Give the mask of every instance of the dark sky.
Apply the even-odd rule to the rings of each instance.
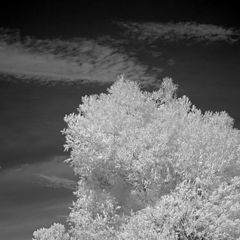
[[[237,4],[232,1],[220,1],[198,0],[191,1],[187,0],[143,1],[131,1],[127,0],[115,1],[95,1],[91,0],[85,1],[51,1],[35,1],[29,2],[20,0],[17,4],[12,1],[5,1],[1,6],[1,17],[0,26],[3,26],[19,28],[25,31],[36,31],[36,28],[53,31],[51,30],[56,27],[55,31],[67,30],[70,25],[72,29],[80,24],[89,23],[87,24],[96,23],[96,20],[101,21],[117,20],[158,21],[197,21],[201,23],[205,23],[218,24],[228,26],[239,26],[238,18],[238,9]],[[62,24],[62,28],[58,27]]]

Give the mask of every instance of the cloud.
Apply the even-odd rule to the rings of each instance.
[[[207,24],[199,24],[191,22],[167,23],[147,22],[143,23],[131,22],[114,22],[113,26],[118,33],[114,34],[113,32],[94,39],[86,38],[75,38],[67,40],[53,39],[46,39],[44,40],[27,37],[20,39],[19,34],[12,32],[0,30],[0,74],[9,75],[26,80],[32,79],[45,84],[50,82],[77,83],[75,82],[83,83],[96,82],[104,84],[114,82],[120,74],[124,74],[128,78],[141,82],[144,85],[155,85],[157,80],[165,76],[163,71],[175,64],[175,59],[163,53],[164,49],[158,40],[164,41],[164,43],[181,41],[190,45],[199,42],[207,43],[219,41],[227,43],[232,43],[240,40],[240,31],[229,28]]]
[[[68,157],[64,156],[56,156],[42,162],[35,162],[31,164],[25,164],[15,167],[5,168],[4,167],[0,173],[0,189],[2,198],[0,200],[4,200],[3,197],[6,196],[12,196],[7,200],[10,202],[15,202],[15,194],[17,198],[20,190],[25,191],[35,192],[35,188],[41,189],[41,191],[49,191],[48,189],[50,186],[54,188],[62,188],[68,190],[72,190],[75,184],[77,184],[77,178],[74,174],[72,168],[63,161]],[[27,203],[31,203],[32,197],[29,201],[28,197],[22,196],[22,200],[20,200],[23,204]],[[40,200],[41,199],[48,199],[46,194],[46,196],[41,196]]]
[[[42,174],[37,174],[36,177],[41,177],[39,178],[43,180],[43,183],[42,181],[43,186],[55,188],[64,188],[68,189],[73,190],[76,188],[76,181],[74,181],[70,179],[61,177],[53,176],[49,176]]]
[[[66,159],[66,156],[58,156],[49,159],[47,161],[39,163],[27,164],[16,167],[2,169],[0,173],[0,206],[0,239],[9,240],[18,240],[31,239],[33,231],[41,227],[49,227],[54,222],[64,222],[70,210],[69,209],[74,198],[70,186],[77,182],[72,170],[68,165],[62,162]]]
[[[62,80],[67,79],[71,80],[75,80],[79,79],[79,70],[77,64],[73,62],[68,62],[64,60],[55,58],[52,54],[47,54],[43,55],[30,53],[24,49],[20,48],[14,48],[10,46],[0,47],[0,71],[5,74],[11,74],[17,77],[23,78],[26,77],[30,77],[42,79],[47,79],[52,80],[57,79]]]
[[[133,38],[139,41],[145,41],[149,43],[153,43],[157,40],[161,40],[173,42],[181,40],[188,40],[193,42],[210,42],[221,41],[231,43],[240,40],[240,31],[235,30],[230,28],[223,28],[223,27],[210,24],[200,24],[192,22],[166,23],[146,22],[147,23],[127,22],[116,22],[115,24],[121,27],[125,32],[128,38]]]
[[[0,72],[3,74],[9,74],[19,78],[26,79],[32,78],[41,81],[64,81],[71,82],[75,81],[86,82],[94,82],[107,83],[115,81],[118,75],[123,73],[128,77],[140,81],[148,81],[151,79],[147,71],[147,67],[140,63],[135,59],[120,51],[112,46],[100,44],[97,40],[85,39],[79,39],[72,41],[48,40],[41,41],[41,39],[30,44],[17,44],[7,45],[4,41],[0,42]]]

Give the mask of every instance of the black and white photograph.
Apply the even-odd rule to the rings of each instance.
[[[108,1],[104,0],[72,1],[2,1],[0,17],[0,240],[240,240],[240,17],[237,1],[183,0]]]

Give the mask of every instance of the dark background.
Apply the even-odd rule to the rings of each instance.
[[[222,25],[226,27],[240,27],[238,19],[239,9],[237,1],[221,1],[199,0],[190,1],[188,0],[144,1],[131,1],[127,0],[115,1],[92,1],[94,0],[82,1],[73,1],[75,2],[67,1],[19,1],[16,3],[13,1],[5,1],[1,3],[0,26],[4,27],[17,28],[21,29],[22,34],[40,34],[44,29],[44,33],[51,35],[62,33],[64,29],[64,33],[69,34],[80,27],[92,28],[97,27],[99,21],[104,22],[108,22],[113,20],[150,21],[159,21],[163,22],[174,21],[196,21],[199,23]]]

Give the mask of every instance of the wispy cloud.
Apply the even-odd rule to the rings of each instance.
[[[69,212],[69,207],[74,199],[72,192],[72,189],[69,191],[76,179],[71,168],[63,162],[66,157],[64,156],[57,156],[44,162],[28,164],[17,167],[3,169],[0,173],[0,239],[9,240],[20,240],[31,239],[33,231],[41,227],[48,227],[54,222],[64,222]],[[48,176],[56,176],[54,178]]]
[[[163,50],[157,40],[162,40],[167,43],[170,42],[183,41],[183,43],[193,44],[197,42],[212,43],[219,41],[228,43],[232,43],[240,40],[240,31],[229,28],[207,24],[199,24],[190,22],[168,23],[144,22],[146,23],[128,22],[116,22],[112,25],[115,26],[119,33],[115,35],[111,33],[94,39],[86,38],[78,38],[66,40],[55,39],[49,40],[47,39],[43,40],[27,37],[21,40],[18,33],[4,31],[0,29],[0,73],[12,75],[18,78],[25,79],[33,79],[43,83],[52,81],[70,83],[78,82],[83,83],[95,82],[102,83],[110,83],[116,80],[118,75],[123,74],[128,78],[139,81],[144,85],[154,85],[157,79],[163,77],[164,70],[174,64],[174,59],[170,56],[162,55]]]
[[[9,74],[22,78],[32,78],[40,80],[54,80],[90,82],[95,82],[106,83],[115,81],[118,75],[123,73],[128,77],[140,81],[148,81],[151,79],[147,71],[147,67],[140,63],[134,58],[129,56],[118,49],[108,45],[103,45],[96,40],[86,39],[76,39],[73,41],[47,40],[43,41],[40,40],[31,42],[31,44],[27,44],[25,43],[8,45],[2,41],[0,44],[0,73]]]
[[[21,47],[16,48],[11,46],[0,46],[0,73],[11,74],[15,76],[23,78],[26,77],[30,78],[30,77],[42,79],[46,79],[53,80],[57,79],[60,80],[69,79],[70,81],[79,79],[81,75],[79,73],[78,65],[73,62],[69,62],[65,60],[59,59],[50,54],[45,54],[43,55],[29,52],[25,49]]]
[[[230,43],[237,41],[239,41],[240,37],[240,31],[229,28],[225,28],[223,27],[210,24],[200,24],[192,22],[167,23],[145,22],[147,23],[127,22],[116,22],[116,24],[124,29],[129,38],[134,38],[139,41],[144,41],[153,42],[160,39],[168,41],[190,40],[194,43],[195,42],[209,41],[208,42],[222,41]]]
[[[17,167],[13,167],[4,169],[0,173],[0,189],[5,192],[16,189],[13,183],[17,183],[22,184],[21,187],[28,188],[32,188],[32,186],[40,185],[38,187],[44,187],[63,188],[73,190],[77,182],[77,178],[74,174],[72,168],[65,163],[64,162],[67,156],[56,156],[42,162],[37,162],[30,164],[25,164]],[[9,188],[5,188],[6,185],[11,185],[7,187]]]
[[[40,178],[40,183],[44,186],[54,188],[64,188],[68,189],[73,190],[76,188],[76,181],[74,181],[70,179],[62,177],[53,176],[49,176],[42,174],[36,174],[36,177]]]

